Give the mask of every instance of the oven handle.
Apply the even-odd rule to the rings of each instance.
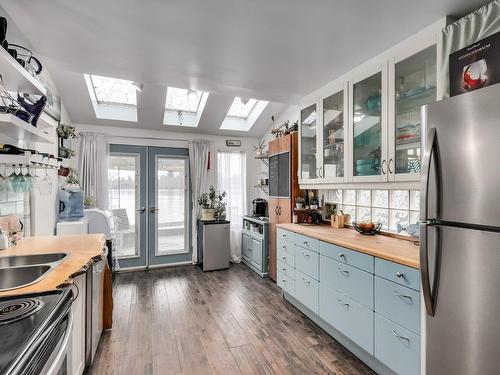
[[[47,375],[53,375],[57,374],[64,359],[64,357],[67,352],[69,340],[71,337],[73,325],[73,313],[71,307],[68,312],[68,323],[66,331],[63,340],[62,344],[51,366],[47,372]]]

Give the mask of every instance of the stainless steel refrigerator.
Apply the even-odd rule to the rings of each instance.
[[[422,287],[426,310],[425,317],[426,334],[425,365],[427,375],[487,375],[500,374],[500,83],[423,107],[422,112],[426,137],[423,158],[421,198],[421,217],[420,252]]]

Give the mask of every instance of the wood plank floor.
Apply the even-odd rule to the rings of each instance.
[[[181,374],[188,375],[221,374],[227,375],[240,374],[374,374],[371,370],[290,304],[282,299],[279,288],[267,279],[262,279],[243,265],[234,265],[228,270],[203,273],[198,267],[189,266],[131,273],[118,274],[114,286],[114,329],[103,335],[93,368],[88,372],[93,375],[124,374]]]

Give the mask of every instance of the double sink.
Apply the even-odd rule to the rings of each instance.
[[[65,253],[51,253],[47,254],[42,254],[11,256],[0,257],[0,292],[21,288],[36,283],[42,279],[68,255]]]

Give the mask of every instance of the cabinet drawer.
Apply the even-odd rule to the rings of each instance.
[[[340,262],[363,270],[372,273],[374,272],[374,257],[366,254],[325,242],[320,242],[320,254],[329,258],[334,259]]]
[[[317,280],[319,279],[319,254],[315,252],[296,246],[295,249],[295,268],[299,271]]]
[[[309,309],[316,314],[318,314],[318,300],[319,296],[318,285],[319,284],[317,281],[301,272],[296,269],[295,272],[295,298]]]
[[[319,316],[369,353],[373,355],[373,336],[374,332],[373,323],[373,311],[361,305],[340,293],[320,284],[320,291]]]
[[[292,296],[294,296],[294,280],[290,278],[281,272],[278,271],[277,284],[283,291],[291,295]]]
[[[375,313],[375,357],[385,364],[399,375],[420,375],[420,338],[416,335],[396,324]]]
[[[287,264],[293,267],[295,267],[294,257],[295,257],[294,245],[286,242],[284,242],[284,244],[277,249],[277,254],[278,260]]]
[[[334,260],[324,256],[320,256],[320,282],[325,285],[342,293],[368,308],[373,310],[373,304],[374,276],[370,273]]]
[[[299,234],[295,233],[295,245],[297,245],[301,247],[318,253],[319,251],[319,240],[306,236]]]
[[[278,260],[278,272],[282,273],[283,274],[293,280],[295,279],[295,271],[294,267],[287,264],[283,262]]]
[[[375,279],[375,311],[381,315],[393,321],[415,333],[420,336],[420,294],[416,291],[376,276]]]
[[[277,231],[277,238],[279,243],[280,239],[282,241],[287,241],[291,243],[295,242],[294,241],[294,233],[280,228],[278,228]]]
[[[411,288],[418,291],[420,290],[420,274],[419,270],[406,266],[400,264],[377,258],[375,262],[375,274],[381,277],[394,282]]]

